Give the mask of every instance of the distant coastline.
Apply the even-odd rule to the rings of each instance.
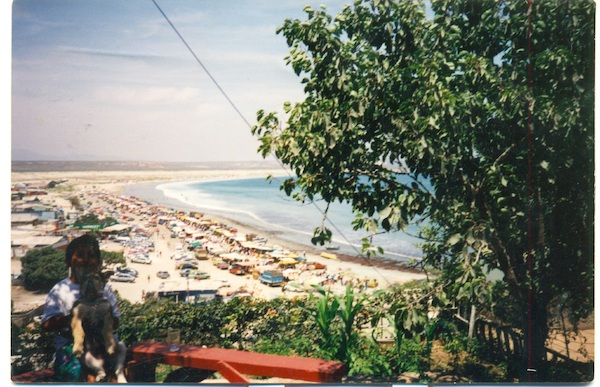
[[[11,167],[11,184],[22,182],[42,186],[52,181],[64,181],[71,185],[90,184],[131,184],[147,182],[165,182],[231,178],[264,177],[274,175],[291,174],[276,162],[268,161],[238,162],[196,162],[192,163],[168,162],[101,161],[13,161]]]
[[[95,171],[199,171],[222,170],[247,170],[270,169],[276,169],[285,170],[276,161],[268,160],[261,161],[241,161],[189,162],[165,162],[143,161],[11,161],[11,172],[71,172],[80,171],[84,172]]]

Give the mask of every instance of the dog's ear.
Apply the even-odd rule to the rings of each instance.
[[[105,284],[107,283],[110,277],[110,276],[114,274],[114,272],[108,271],[100,271],[99,274],[102,280]]]

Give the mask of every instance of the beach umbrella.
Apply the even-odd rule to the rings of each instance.
[[[266,245],[259,244],[254,242],[250,242],[246,241],[247,242],[241,242],[241,246],[245,248],[252,249],[263,252],[271,252],[275,250],[275,247]]]
[[[274,252],[269,252],[268,255],[274,258],[279,258],[277,259],[284,258],[286,255],[284,253],[277,251],[272,251]]]
[[[298,263],[298,261],[292,258],[284,258],[279,261],[279,264],[284,265],[294,265]]]
[[[247,256],[234,252],[233,253],[221,254],[220,255],[221,258],[225,261],[242,261],[247,258]]]

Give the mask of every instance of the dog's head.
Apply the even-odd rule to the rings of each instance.
[[[93,272],[86,275],[80,285],[80,290],[81,298],[92,300],[102,297],[106,281],[105,277],[98,273]]]

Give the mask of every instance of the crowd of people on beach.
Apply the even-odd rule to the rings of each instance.
[[[84,191],[84,196],[92,200],[89,211],[99,216],[109,216],[118,220],[120,224],[127,224],[127,228],[114,227],[115,232],[104,236],[108,239],[117,239],[119,235],[129,234],[130,236],[142,234],[168,241],[170,260],[192,262],[205,259],[222,268],[224,262],[229,270],[234,267],[241,268],[242,272],[237,274],[258,282],[259,275],[267,270],[280,270],[285,280],[281,287],[282,293],[303,293],[313,290],[313,285],[321,285],[342,293],[347,284],[361,291],[378,288],[381,283],[375,278],[370,278],[353,271],[341,263],[322,258],[313,252],[293,251],[282,246],[268,243],[267,239],[250,232],[242,232],[236,228],[210,218],[199,212],[180,211],[151,203],[136,197],[116,194],[94,189]],[[131,247],[125,247],[126,257],[132,253]]]

